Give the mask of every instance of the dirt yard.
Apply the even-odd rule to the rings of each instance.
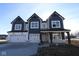
[[[57,45],[53,44],[52,46],[45,47],[41,47],[38,49],[37,56],[79,56],[79,39],[71,39],[71,45],[68,45],[68,40],[65,40],[65,43],[67,44],[61,44]]]
[[[0,39],[0,44],[4,44],[8,42],[6,39]]]
[[[79,46],[79,39],[71,39],[71,44],[77,46]],[[65,43],[68,44],[68,43],[67,39]]]
[[[40,47],[38,50],[37,54],[35,55],[40,56],[79,56],[79,47],[72,45],[65,44],[63,45],[56,45],[45,47]]]

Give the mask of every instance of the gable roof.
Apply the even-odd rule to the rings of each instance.
[[[25,21],[19,16],[17,16],[11,23],[11,24],[15,22],[17,21],[15,20],[21,20],[23,22]]]
[[[31,19],[32,18],[40,18],[38,19],[42,20],[35,12],[32,16],[27,19],[27,21]]]
[[[62,19],[63,21],[65,18],[55,11],[47,18],[47,20],[51,18],[52,16],[56,15]]]

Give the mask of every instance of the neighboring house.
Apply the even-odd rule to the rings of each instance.
[[[8,35],[0,35],[0,40],[6,40],[7,36]]]
[[[65,17],[63,17],[55,11],[56,12],[54,12],[50,15],[48,19],[45,20],[47,21],[43,21],[38,15],[34,13],[29,19],[28,18],[26,23],[19,15],[17,18],[16,18],[11,22],[12,26],[12,30],[10,31],[8,31],[8,41],[11,42],[28,42],[26,41],[37,43],[53,43],[51,42],[55,43],[59,43],[63,42],[65,34],[64,36],[64,33],[67,33],[68,37],[69,40],[70,38],[70,36],[69,31],[71,30],[65,29],[64,28],[63,22],[64,18]]]

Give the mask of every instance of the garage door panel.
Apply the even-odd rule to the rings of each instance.
[[[29,37],[30,42],[37,42],[37,44],[40,40],[40,34],[30,34]]]
[[[22,33],[16,34],[17,33],[9,35],[8,40],[8,41],[13,42],[26,42],[28,39],[28,33],[24,34]],[[22,34],[23,34],[23,35],[22,36]]]

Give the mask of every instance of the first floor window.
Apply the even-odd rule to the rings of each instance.
[[[32,29],[36,29],[39,28],[39,22],[35,21],[37,22],[31,22],[31,27]]]
[[[51,21],[51,27],[54,28],[60,28],[60,21]]]
[[[15,24],[15,30],[21,30],[22,26],[22,24]]]

